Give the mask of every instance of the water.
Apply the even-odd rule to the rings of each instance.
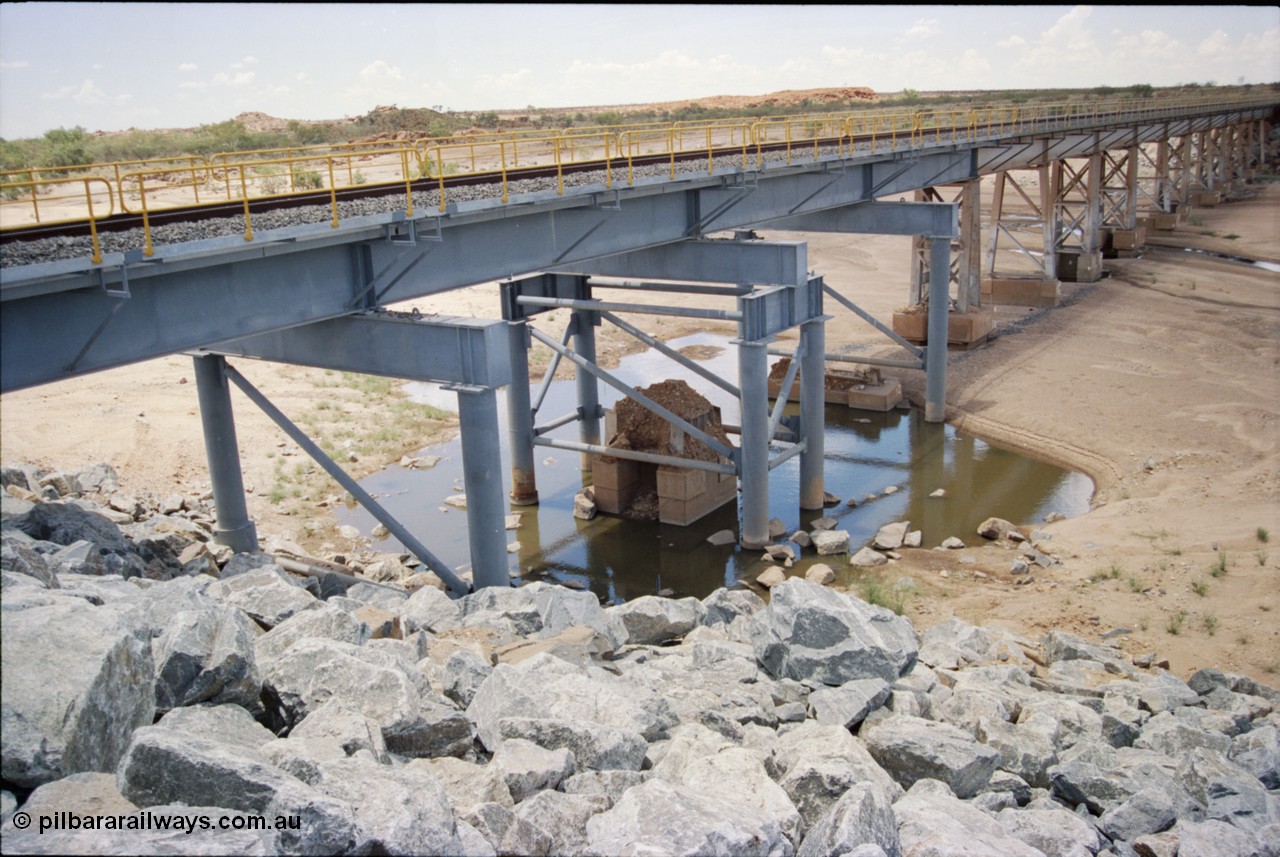
[[[770,517],[780,518],[792,533],[824,514],[838,519],[837,528],[849,531],[855,551],[887,523],[909,518],[928,548],[953,535],[974,544],[976,526],[986,517],[997,516],[1019,523],[1036,523],[1052,511],[1070,517],[1087,511],[1094,486],[1088,478],[998,447],[944,425],[925,423],[919,410],[879,413],[827,406],[825,490],[843,499],[858,498],[856,509],[841,503],[822,512],[799,510],[799,457],[780,465],[770,474]],[[511,571],[525,578],[545,578],[592,590],[605,599],[627,600],[664,590],[700,597],[762,571],[760,552],[707,544],[706,537],[724,528],[737,532],[737,503],[730,503],[687,527],[624,520],[602,515],[585,522],[572,517],[574,495],[590,480],[579,469],[579,454],[540,447],[535,450],[539,506],[510,508],[521,516],[519,528],[506,534],[519,548],[510,555]],[[465,512],[443,505],[444,498],[463,489],[460,443],[457,439],[421,452],[442,458],[432,470],[411,470],[393,466],[361,483],[446,564],[459,568],[469,562]],[[614,374],[636,387],[667,378],[682,378],[720,408],[725,423],[738,423],[738,409],[732,396],[652,350],[624,358]],[[726,378],[736,378],[736,352],[724,337],[700,334],[673,341],[669,345],[708,357],[700,364]],[[576,407],[574,381],[553,382],[537,422],[546,423]],[[454,396],[424,383],[406,387],[414,399],[441,407],[455,408]],[[339,509],[340,523],[355,525],[368,535],[375,522],[362,508]],[[498,393],[504,465],[508,467],[505,398]],[[600,385],[601,402],[608,408],[620,397],[611,387]],[[551,432],[552,436],[576,441],[576,424]],[[395,538],[374,543],[381,551],[401,550]],[[796,567],[818,561],[809,550]],[[928,497],[938,487],[946,490],[945,499]],[[830,565],[839,569],[844,558],[835,557]],[[505,489],[509,492],[509,470],[504,470]],[[881,496],[864,503],[871,492]],[[899,491],[884,495],[890,485]]]

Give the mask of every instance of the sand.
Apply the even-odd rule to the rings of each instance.
[[[1064,285],[1065,305],[1049,310],[999,308],[996,340],[980,349],[952,356],[948,372],[947,416],[961,430],[1088,473],[1098,485],[1092,512],[1039,527],[1053,536],[1047,547],[1064,559],[1062,567],[1036,572],[1034,584],[1016,588],[1008,572],[1013,552],[983,545],[974,533],[955,533],[973,547],[962,552],[908,551],[881,573],[886,581],[910,576],[917,586],[906,612],[920,629],[951,616],[1007,628],[1034,638],[1055,627],[1093,636],[1123,627],[1116,641],[1133,655],[1156,651],[1183,677],[1206,665],[1245,673],[1275,685],[1280,654],[1280,273],[1181,251],[1186,246],[1277,262],[1280,245],[1280,184],[1261,184],[1244,200],[1202,210],[1139,259],[1107,261],[1111,276],[1094,285]],[[107,461],[119,470],[125,490],[137,494],[201,493],[208,479],[190,357],[174,356],[0,397],[0,454],[5,462],[29,461],[51,469]],[[237,393],[234,404],[250,509],[261,533],[298,541],[315,552],[344,547],[327,507],[341,491],[311,473],[279,429]],[[764,237],[808,240],[810,269],[883,320],[907,302],[908,238],[763,233]],[[395,397],[357,389],[317,370],[239,360],[239,369],[289,415],[307,415],[317,431],[373,431]],[[423,423],[344,464],[362,476],[448,434],[452,421]],[[428,312],[498,317],[497,289],[481,286],[410,303]],[[893,354],[885,339],[848,312],[829,309],[828,350],[866,346],[866,353]],[[644,328],[666,340],[696,328],[678,319],[645,317]],[[639,347],[613,333],[603,333],[598,349],[605,364]],[[897,372],[913,402],[922,401],[923,375]],[[539,326],[559,330],[564,310],[540,317]],[[960,564],[961,553],[977,558],[976,565]],[[700,322],[696,329],[734,332]]]

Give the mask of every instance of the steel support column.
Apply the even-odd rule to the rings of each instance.
[[[468,532],[474,588],[510,585],[504,526],[505,505],[503,501],[496,394],[492,388],[462,386],[450,387],[457,392],[460,422],[464,485],[467,502]]]
[[[225,358],[219,355],[193,357],[194,370],[206,451],[216,511],[215,541],[239,552],[256,552],[258,548],[255,526],[248,516],[226,368]]]
[[[531,405],[528,359],[529,337],[527,323],[523,320],[508,323],[509,351],[512,377],[508,389],[507,400],[512,481],[511,502],[518,506],[536,505],[538,501],[534,454],[533,413]]]
[[[599,445],[601,441],[601,408],[599,404],[598,383],[594,375],[584,371],[580,367],[575,370],[580,420],[579,425],[579,435],[581,443],[589,445]],[[596,357],[595,327],[599,320],[598,312],[576,309],[571,312],[574,328],[574,348],[577,354],[590,363],[595,365]],[[582,470],[591,470],[591,456],[584,452],[581,457]]]
[[[738,452],[741,496],[741,545],[753,549],[765,546],[769,538],[768,516],[769,428],[767,345],[761,341],[746,341],[739,338],[737,345],[739,352],[739,387],[741,391],[741,438]]]
[[[955,286],[957,311],[962,313],[981,305],[981,280],[982,258],[981,248],[980,181],[974,180],[951,186],[951,199],[944,198],[939,187],[929,187],[915,192],[916,202],[955,203],[958,209],[959,234],[952,242],[953,251],[949,264],[949,279]],[[908,299],[908,306],[916,306],[923,302],[930,281],[929,264],[928,235],[916,235],[912,241],[911,275]]]
[[[800,436],[806,445],[800,457],[799,505],[802,510],[819,510],[824,507],[825,491],[823,467],[825,452],[824,436],[825,422],[825,316],[803,323],[800,327],[800,403],[801,411]]]
[[[941,422],[945,420],[945,398],[949,300],[948,295],[948,270],[950,254],[950,240],[946,238],[932,238],[931,243],[931,272],[927,324],[926,381],[926,396],[925,419],[929,422]]]

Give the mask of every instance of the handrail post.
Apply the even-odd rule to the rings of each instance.
[[[94,264],[101,264],[102,257],[96,225],[96,218],[94,213],[92,195],[90,188],[90,178],[86,178],[84,181],[85,192],[88,209],[90,229],[93,249],[93,254],[91,260]],[[110,193],[110,187],[108,184],[108,189]]]
[[[331,228],[338,228],[339,224],[338,208],[336,202],[336,182],[334,174],[333,158],[330,154],[326,159],[329,177],[331,204],[331,211],[332,215]]]
[[[246,171],[245,165],[241,164],[239,168],[245,223],[246,229],[244,239],[247,242],[253,240],[249,203],[249,195],[247,189]],[[145,194],[144,196],[144,210],[145,208]],[[292,167],[292,161],[290,165]]]

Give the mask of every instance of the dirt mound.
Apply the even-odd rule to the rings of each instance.
[[[609,442],[610,446],[679,456],[695,460],[714,461],[720,459],[719,455],[694,438],[683,437],[683,449],[673,448],[672,435],[680,433],[669,423],[634,400],[622,399],[615,408],[617,433]],[[681,380],[665,380],[637,390],[638,391],[728,446],[729,441],[722,427],[719,409]]]

